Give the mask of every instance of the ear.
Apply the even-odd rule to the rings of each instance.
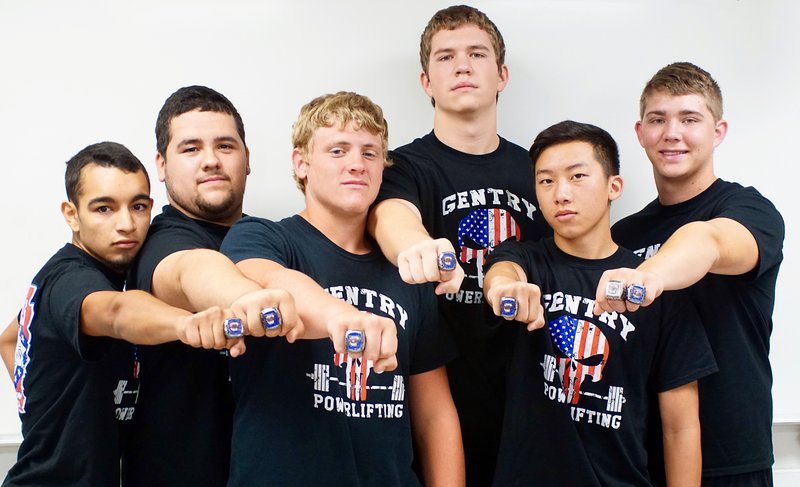
[[[637,138],[641,146],[644,147],[642,139],[642,134],[641,132],[642,128],[642,124],[641,120],[640,120],[635,123],[635,127],[634,127]]]
[[[497,92],[499,93],[503,91],[507,85],[509,77],[509,72],[507,67],[504,63],[500,68],[498,81]]]
[[[165,182],[165,167],[166,161],[164,156],[159,152],[156,156],[155,160],[158,177],[160,182]]]
[[[80,230],[80,222],[77,209],[73,203],[69,201],[65,201],[61,203],[61,211],[64,218],[67,223],[74,233],[78,233]]]
[[[246,155],[246,175],[250,175],[251,171],[250,162],[250,154],[249,147],[245,147]]]
[[[294,148],[292,152],[292,158],[293,170],[298,179],[303,180],[307,180],[307,171],[308,165],[305,161],[303,157],[302,151],[298,148]]]
[[[724,139],[726,135],[728,130],[728,126],[727,121],[721,119],[715,124],[714,141],[714,148],[721,144]]]
[[[430,80],[428,76],[426,75],[424,71],[420,73],[420,82],[423,89],[427,95],[431,98],[433,98],[433,94],[430,85]]]
[[[617,199],[622,195],[623,187],[623,178],[619,175],[609,176],[609,203]]]

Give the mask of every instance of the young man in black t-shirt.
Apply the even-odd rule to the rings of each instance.
[[[66,184],[68,199],[60,208],[73,233],[72,241],[56,253],[33,279],[20,314],[3,336],[2,355],[15,384],[23,437],[16,464],[10,469],[3,486],[81,485],[102,487],[119,484],[121,447],[128,422],[134,417],[138,392],[138,363],[134,347],[125,341],[148,344],[179,340],[194,346],[231,346],[223,332],[223,319],[234,316],[232,310],[212,309],[195,314],[169,306],[141,291],[123,291],[125,271],[143,243],[149,225],[152,202],[147,174],[139,160],[120,144],[105,142],[85,147],[67,163]]]
[[[363,352],[346,349],[344,339],[302,341],[289,346],[281,340],[248,342],[248,353],[230,365],[236,402],[230,486],[267,485],[344,486],[360,485],[383,486],[456,485],[463,485],[463,460],[458,421],[443,366],[455,352],[437,318],[435,297],[430,286],[412,286],[404,283],[365,233],[367,213],[378,192],[386,162],[387,126],[380,108],[367,98],[353,93],[342,92],[319,97],[304,106],[294,126],[292,160],[296,182],[305,195],[306,207],[301,213],[278,222],[248,217],[233,225],[221,248],[246,275],[265,285],[278,285],[296,295],[299,317],[306,323],[323,322],[327,327],[362,331],[367,343]],[[412,439],[423,478],[414,473]]]
[[[422,35],[420,44],[421,84],[434,106],[433,132],[393,151],[390,156],[395,164],[386,170],[381,190],[370,218],[370,231],[389,260],[397,266],[404,281],[411,283],[440,282],[436,289],[443,317],[456,336],[460,357],[448,365],[448,375],[463,431],[468,485],[484,486],[491,482],[498,446],[502,417],[503,377],[499,365],[502,358],[494,342],[494,331],[485,326],[482,308],[484,300],[482,286],[486,256],[503,240],[535,240],[552,233],[540,214],[532,186],[532,174],[525,150],[497,135],[497,98],[508,82],[504,41],[497,27],[483,12],[469,6],[452,6],[438,12],[431,18]],[[437,266],[439,253],[456,250],[458,265],[454,271],[443,271]]]
[[[675,487],[700,486],[701,463],[697,379],[716,371],[716,365],[696,311],[686,295],[671,292],[659,305],[637,313],[593,313],[596,284],[605,269],[637,264],[641,259],[611,240],[609,206],[622,192],[617,145],[607,132],[592,125],[566,121],[548,128],[537,136],[531,149],[537,197],[544,215],[554,230],[554,237],[537,242],[505,242],[491,255],[484,290],[495,314],[527,324],[527,330],[518,326],[510,341],[511,350],[504,429],[494,484],[499,486],[526,485],[573,485],[588,486],[649,485],[647,445],[649,418],[659,414],[653,403],[657,400],[663,426],[668,483]],[[638,289],[630,285],[627,295],[633,300]],[[622,286],[616,287],[614,296],[622,297]]]
[[[728,124],[722,117],[722,96],[719,86],[709,73],[692,64],[680,62],[663,67],[646,85],[640,99],[640,119],[636,124],[636,134],[652,165],[658,196],[641,211],[618,222],[612,229],[615,239],[648,260],[636,268],[608,271],[600,282],[600,290],[609,279],[643,283],[649,289],[642,306],[649,306],[663,291],[686,288],[698,307],[721,372],[699,381],[701,422],[703,429],[703,486],[772,486],[772,377],[769,354],[776,281],[781,261],[785,229],[783,219],[773,204],[754,189],[715,177],[713,152],[726,136]],[[623,311],[624,303],[610,302],[598,295],[597,309]]]
[[[159,113],[156,128],[157,148],[156,165],[160,180],[165,182],[169,203],[154,220],[142,249],[130,273],[129,286],[148,291],[169,304],[191,311],[243,300],[248,301],[247,324],[248,333],[258,337],[284,335],[293,341],[302,330],[296,323],[292,298],[285,291],[267,290],[242,276],[231,261],[217,251],[230,226],[241,217],[246,178],[250,170],[243,123],[233,104],[219,93],[202,85],[180,88],[167,99]],[[228,478],[232,408],[227,353],[212,349],[194,349],[176,342],[152,347],[140,347],[141,385],[139,405],[124,459],[124,484],[130,487],[160,485],[225,486]],[[276,330],[265,330],[259,318],[260,309],[279,308],[284,324]],[[235,357],[243,352],[243,344],[231,349],[230,354]]]

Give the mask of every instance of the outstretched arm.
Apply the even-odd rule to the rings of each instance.
[[[329,294],[312,279],[299,271],[288,269],[269,259],[253,258],[243,260],[236,264],[243,274],[262,286],[284,289],[296,297],[297,315],[303,326],[305,339],[328,338],[332,340],[336,352],[345,353],[345,334],[347,330],[363,330],[366,336],[366,345],[362,356],[374,362],[373,368],[377,373],[397,368],[396,352],[397,348],[397,332],[395,323],[391,319],[360,311],[344,301]]]
[[[381,202],[372,209],[368,222],[368,231],[376,240],[387,259],[398,267],[402,279],[409,284],[416,284],[428,282],[440,282],[436,289],[436,294],[453,293],[458,292],[464,277],[464,271],[456,261],[455,270],[441,270],[439,264],[439,255],[444,252],[451,252],[456,255],[451,242],[445,238],[433,239],[424,227],[419,211],[412,203],[401,199],[390,199]]]
[[[702,471],[701,434],[700,429],[697,382],[695,381],[659,394],[659,408],[661,412],[663,435],[665,469],[668,486],[700,486]]]
[[[681,227],[664,243],[656,254],[634,269],[617,269],[606,271],[598,284],[595,310],[595,314],[605,311],[635,311],[639,306],[629,302],[607,299],[605,295],[606,284],[611,280],[617,280],[627,284],[644,284],[646,291],[645,298],[641,305],[646,306],[650,304],[664,291],[683,289],[693,285],[709,273],[728,275],[739,275],[751,271],[757,265],[759,257],[758,246],[754,236],[742,224],[727,218],[718,218],[707,221],[691,222]]]
[[[530,331],[544,327],[544,310],[541,304],[541,291],[538,286],[528,283],[527,275],[518,264],[508,261],[501,261],[494,263],[484,277],[484,294],[495,315],[503,317],[508,320],[514,320],[528,324],[526,328]],[[501,311],[501,298],[512,298],[516,300],[517,306],[516,314],[512,316],[504,315]]]
[[[416,449],[419,455],[424,485],[433,487],[444,486],[465,486],[465,467],[460,426],[456,410],[451,396],[445,366],[433,370],[410,376],[410,411]]]

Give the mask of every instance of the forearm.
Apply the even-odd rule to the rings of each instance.
[[[686,288],[699,281],[708,273],[728,275],[737,275],[750,271],[758,262],[758,246],[753,236],[744,226],[730,219],[720,218],[713,220],[686,224],[674,232],[661,247],[656,254],[640,265],[637,269],[656,274],[663,280],[664,290],[674,290]]]
[[[13,382],[14,378],[15,358],[17,338],[19,330],[19,323],[15,317],[0,336],[0,354],[10,376]]]
[[[663,432],[664,457],[667,485],[671,487],[700,486],[702,471],[702,460],[699,423],[696,428],[688,428],[681,431]]]
[[[411,408],[412,430],[414,434],[415,445],[422,469],[424,486],[461,486],[465,485],[464,459],[460,426],[456,410],[451,398],[444,367],[429,372],[411,377]]]
[[[132,343],[150,345],[179,340],[179,323],[181,319],[190,316],[189,312],[166,304],[146,292],[135,290],[120,292],[105,291],[93,293],[84,299],[81,310],[81,332],[91,336],[107,336],[128,341]]]
[[[258,284],[245,277],[227,257],[220,253],[209,249],[193,249],[167,258],[159,264],[153,278],[153,294],[168,304],[194,312],[216,306],[227,308],[238,298],[246,293],[262,289]]]
[[[236,264],[243,274],[265,288],[282,289],[288,292],[294,297],[297,314],[304,326],[303,339],[329,338],[328,324],[331,317],[344,313],[353,313],[356,309],[344,301],[329,294],[315,281],[306,275],[298,271],[286,268],[274,262],[261,259],[249,259]]]
[[[380,247],[383,253],[389,261],[396,265],[398,255],[404,250],[423,241],[432,239],[423,224],[418,210],[410,203],[404,200],[396,199],[392,199],[381,202],[371,210],[368,222],[368,230]]]
[[[699,416],[699,407],[697,382],[693,381],[682,386],[660,393],[658,398],[662,424],[664,452],[664,460],[667,482],[668,486],[700,486],[702,470],[701,435]]]
[[[493,264],[484,277],[484,283],[483,287],[484,293],[490,305],[494,305],[495,296],[496,292],[492,291],[498,287],[514,283],[521,282],[527,283],[527,277],[524,272],[517,264],[507,261],[504,261]]]

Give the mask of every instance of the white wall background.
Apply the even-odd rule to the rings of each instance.
[[[71,236],[57,209],[64,196],[63,163],[85,145],[104,140],[121,141],[143,160],[150,171],[158,208],[166,201],[153,166],[155,117],[165,98],[182,85],[203,84],[219,90],[233,101],[244,118],[253,168],[244,209],[249,213],[277,219],[300,210],[302,200],[290,177],[290,127],[301,105],[320,94],[345,89],[368,95],[384,108],[389,124],[392,148],[430,130],[433,111],[419,85],[418,39],[431,14],[452,1],[286,1],[141,0],[132,2],[89,0],[16,2],[0,0],[0,145],[4,159],[0,197],[4,226],[0,267],[0,316],[10,320],[20,308],[27,284],[46,259]],[[649,164],[633,133],[641,87],[656,70],[671,61],[690,60],[713,73],[723,90],[730,129],[727,139],[717,151],[717,174],[756,187],[774,202],[785,217],[788,232],[776,306],[772,358],[775,371],[775,408],[778,481],[789,485],[800,470],[800,393],[794,373],[794,344],[800,343],[800,329],[791,318],[790,304],[799,294],[791,286],[799,277],[796,225],[800,217],[793,203],[800,79],[798,58],[800,3],[790,0],[507,0],[472,2],[492,18],[506,38],[510,84],[499,100],[499,133],[526,147],[541,129],[567,118],[597,124],[607,129],[620,143],[626,196],[614,205],[615,219],[637,210],[655,195]],[[20,436],[11,382],[0,388],[0,443],[10,445],[3,459],[11,456]]]

